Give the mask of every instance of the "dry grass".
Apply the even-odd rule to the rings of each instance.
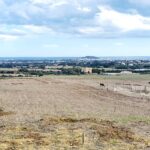
[[[148,136],[150,129],[148,116],[150,116],[149,107],[150,109],[150,102],[144,97],[140,98],[133,93],[134,96],[126,94],[100,88],[99,83],[103,83],[110,86],[114,85],[119,82],[121,84],[125,82],[121,80],[106,80],[101,77],[68,77],[55,77],[11,79],[0,80],[1,84],[0,89],[0,99],[1,105],[4,109],[0,109],[0,150],[61,150],[59,149],[68,150],[144,150],[150,148],[150,140]],[[139,81],[135,80],[132,84],[147,84],[148,80]],[[13,111],[16,114],[11,115]],[[121,126],[117,124],[121,122]],[[117,122],[112,122],[113,119]],[[127,82],[131,83],[133,82],[129,81]]]
[[[89,150],[93,149],[98,150],[102,149],[103,150],[121,150],[128,150],[126,149],[135,150],[143,150],[150,145],[150,140],[141,138],[142,137],[137,137],[134,133],[127,129],[122,127],[118,127],[113,123],[109,121],[102,120],[98,121],[97,119],[89,118],[82,119],[70,118],[56,118],[47,117],[43,118],[29,126],[30,125],[24,125],[13,127],[4,127],[1,129],[0,142],[0,150],[21,150],[29,149],[33,150],[40,149],[44,150],[59,149],[65,149],[69,150],[73,149],[78,150]]]
[[[5,112],[1,107],[0,109],[0,116],[3,116],[15,114],[12,112]]]

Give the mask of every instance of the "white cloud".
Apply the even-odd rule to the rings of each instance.
[[[0,40],[5,41],[12,41],[17,39],[18,37],[14,35],[10,35],[6,34],[8,35],[4,34],[0,34]]]
[[[123,33],[124,32],[135,30],[150,30],[150,17],[143,17],[143,16],[139,14],[123,13],[116,11],[110,8],[104,7],[99,7],[100,11],[97,15],[96,18],[99,24],[105,27],[111,27],[120,29]]]
[[[2,24],[4,25],[0,25],[0,40],[16,40],[18,38],[36,35],[44,34],[55,35],[55,32],[49,27],[43,26],[29,25],[31,24],[27,25],[12,25]]]
[[[150,5],[150,0],[129,0],[129,2],[134,4],[143,5],[145,6]]]
[[[60,46],[57,44],[44,44],[43,47],[48,48],[58,48]]]
[[[0,33],[7,35],[16,35],[20,36],[33,35],[45,34],[50,35],[55,35],[59,36],[59,35],[87,37],[107,37],[128,36],[129,34],[132,36],[143,36],[150,37],[150,17],[146,17],[139,14],[137,10],[134,8],[127,10],[124,12],[120,12],[109,6],[110,4],[113,0],[52,0],[29,0],[23,1],[19,0],[15,1],[15,0],[10,1],[0,0],[0,23],[3,24],[4,29],[0,27]],[[144,3],[150,3],[150,1],[142,0],[134,0],[134,2],[140,3],[140,1]],[[133,0],[129,0],[127,1],[133,2]]]
[[[24,25],[23,28],[26,29],[28,29],[26,30],[32,33],[38,34],[49,33],[53,33],[53,30],[49,27],[44,26],[30,25]]]
[[[49,5],[52,7],[57,7],[68,3],[68,0],[29,0],[32,2],[30,3],[36,4]],[[69,1],[70,1],[71,0],[69,0]]]
[[[17,38],[15,37],[24,36],[26,33],[27,32],[22,29],[22,26],[11,25],[3,24],[1,25],[0,23],[0,35],[10,35],[7,37],[11,37],[10,36]]]
[[[78,11],[79,10],[83,12],[87,12],[85,13],[91,12],[91,9],[88,7],[78,7]]]
[[[25,35],[26,33],[23,29],[17,28],[13,28],[12,27],[11,32],[17,35]]]
[[[78,32],[82,34],[88,35],[97,34],[101,32],[103,32],[103,28],[99,27],[81,27],[77,29]]]
[[[31,0],[29,1],[35,4],[42,4],[40,3],[44,4],[48,4],[52,2],[52,0]]]

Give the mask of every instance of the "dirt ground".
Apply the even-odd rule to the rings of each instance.
[[[15,150],[41,149],[44,150],[66,149],[68,150],[72,149],[107,150],[150,150],[150,113],[149,78],[137,78],[134,80],[131,78],[123,80],[119,78],[110,78],[90,76],[86,77],[70,76],[71,77],[63,76],[46,76],[48,77],[34,78],[24,78],[0,79],[0,150]],[[141,91],[137,89],[137,87],[141,87]],[[100,86],[101,82],[105,86]]]

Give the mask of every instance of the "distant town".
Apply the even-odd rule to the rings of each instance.
[[[0,77],[28,77],[37,76],[52,75],[50,74],[57,75],[78,75],[89,74],[108,75],[115,75],[130,74],[134,73],[145,74],[150,74],[150,58],[148,57],[128,57],[124,58],[120,57],[107,57],[101,58],[93,56],[85,56],[87,57],[83,57],[71,58],[72,57],[60,58],[0,58]]]

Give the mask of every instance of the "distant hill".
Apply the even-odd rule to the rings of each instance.
[[[86,56],[81,58],[85,59],[99,59],[99,57],[93,56]]]

